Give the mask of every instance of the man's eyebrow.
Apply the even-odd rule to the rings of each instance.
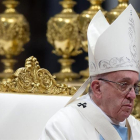
[[[119,79],[119,81],[125,81],[123,80],[130,81],[131,81],[131,78],[127,77]]]
[[[119,80],[120,81],[132,81],[132,79],[128,77],[126,77]],[[138,80],[135,82],[138,83],[140,81]]]

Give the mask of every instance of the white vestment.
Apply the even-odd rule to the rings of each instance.
[[[100,133],[104,132],[102,136],[107,136],[103,138],[106,140],[119,140],[121,139],[117,137],[119,136],[113,136],[116,135],[116,131],[118,133],[111,124],[109,119],[92,101],[89,97],[89,95],[87,94],[66,107],[57,112],[47,123],[45,128],[40,138],[40,140],[99,140]],[[131,129],[131,136],[130,140],[140,140],[140,122],[130,115],[128,119],[127,119]],[[121,124],[119,125],[123,125],[125,121]],[[95,113],[97,110],[97,116],[96,113]],[[99,117],[98,115],[99,112]],[[99,124],[99,129],[98,127]]]

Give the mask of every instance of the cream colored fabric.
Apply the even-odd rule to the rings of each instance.
[[[71,106],[75,107],[84,117],[85,115],[85,117],[94,127],[102,136],[105,140],[121,140],[121,138],[115,129],[111,124],[103,115],[100,111],[100,110],[93,106],[91,102],[87,101],[75,101]],[[85,108],[77,106],[78,103],[86,103],[86,107]],[[91,114],[91,112],[93,109],[94,111]],[[108,135],[111,133],[113,135]],[[100,117],[100,122],[99,120]]]
[[[0,140],[38,140],[44,128],[46,123],[51,116],[56,113],[59,109],[63,107],[70,98],[69,96],[51,96],[39,95],[19,94],[14,94],[0,93]]]
[[[82,97],[76,101],[76,105],[75,103],[73,103],[62,109],[57,113],[48,121],[44,130],[40,138],[40,140],[99,140],[99,136],[101,132],[102,131],[97,131],[101,128],[94,128],[96,127],[93,120],[94,120],[94,117],[96,117],[95,111],[95,107],[92,105],[88,105],[93,103],[90,103],[92,102],[88,100],[87,96],[84,96]],[[121,139],[117,136],[114,136],[115,130],[112,131],[109,127],[112,127],[105,124],[102,118],[105,119],[103,113],[102,115],[100,114],[102,117],[97,116],[96,120],[99,125],[101,125],[97,127],[104,127],[101,129],[105,131],[101,134],[105,133],[105,135],[107,135],[105,140],[117,140]],[[130,140],[139,140],[140,138],[140,122],[130,115],[130,116],[128,119],[128,121],[130,125],[132,131],[132,135]],[[82,105],[80,107],[76,106],[79,104],[77,103],[87,103],[85,108],[84,109]],[[109,130],[107,129],[110,129],[110,132],[108,132]],[[78,109],[79,107],[80,109],[80,110]],[[83,110],[85,111],[80,111]]]

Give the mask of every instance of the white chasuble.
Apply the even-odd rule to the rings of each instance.
[[[40,138],[40,140],[100,140],[100,134],[106,140],[121,140],[121,138],[118,133],[112,125],[99,109],[94,106],[91,100],[88,99],[89,95],[86,95],[77,100],[66,107],[57,112],[47,123],[45,128]],[[130,115],[128,119],[129,124],[131,129],[131,136],[130,140],[140,140],[140,122]]]

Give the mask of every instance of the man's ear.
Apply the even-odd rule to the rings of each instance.
[[[94,80],[91,85],[91,88],[93,92],[95,97],[97,98],[101,98],[102,94],[101,90],[99,89],[101,88],[99,80]]]

